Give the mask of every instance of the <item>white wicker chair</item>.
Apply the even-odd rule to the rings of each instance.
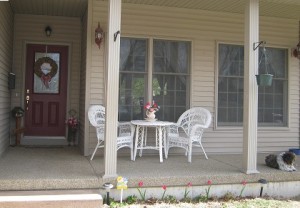
[[[98,148],[102,148],[104,147],[105,125],[105,107],[104,107],[100,105],[91,105],[88,111],[88,117],[91,124],[93,126],[96,128],[97,138],[98,141],[94,151],[90,159],[91,160],[92,160]],[[131,160],[133,160],[133,146],[134,126],[129,122],[119,122],[118,125],[117,149],[118,150],[124,147],[129,147],[131,150],[130,155],[131,153]]]
[[[191,162],[192,152],[192,146],[201,147],[207,160],[208,158],[203,147],[201,142],[204,129],[208,128],[211,122],[211,113],[206,109],[199,107],[195,107],[186,111],[180,116],[176,124],[170,126],[170,130],[168,136],[168,142],[167,153],[171,147],[178,147],[182,148],[186,150],[185,155],[188,155],[188,162]]]

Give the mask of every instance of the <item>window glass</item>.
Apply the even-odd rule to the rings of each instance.
[[[147,62],[146,57],[147,59],[147,40],[143,39],[122,38],[122,40],[120,44],[120,71],[128,71],[145,72],[146,70],[146,66]]]
[[[140,39],[122,38],[120,46],[120,66],[119,89],[119,121],[127,121],[135,119],[143,119],[143,104],[146,93],[147,67],[147,39]]]
[[[154,71],[156,72],[177,73],[188,73],[190,58],[190,44],[187,42],[172,41],[160,40],[154,40]]]
[[[237,45],[219,44],[218,65],[219,63],[218,80],[218,119],[217,117],[218,126],[241,126],[243,121],[243,97],[244,51],[244,47]],[[272,85],[273,86],[267,87],[258,86],[258,126],[287,126],[287,95],[288,91],[287,86],[288,86],[287,71],[287,56],[288,52],[287,49],[270,48],[266,48],[265,53],[261,47],[259,50],[259,73],[269,73],[274,75]]]
[[[154,62],[153,83],[152,81],[153,89],[153,99],[160,105],[161,109],[156,114],[159,120],[163,120],[172,121],[176,121],[182,113],[186,110],[189,103],[189,95],[187,92],[187,87],[189,76],[190,54],[190,43],[182,41],[154,40],[154,57],[153,55]]]
[[[33,92],[36,93],[59,94],[59,82],[60,76],[59,78],[60,70],[60,54],[58,53],[44,53],[39,52],[35,53],[35,61],[37,65],[35,68],[34,79],[34,83]]]

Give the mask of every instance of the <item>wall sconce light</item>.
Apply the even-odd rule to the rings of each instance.
[[[300,42],[299,42],[296,47],[293,51],[293,56],[299,59],[300,59]]]
[[[50,26],[47,26],[45,29],[46,36],[49,37],[51,36],[52,30]]]
[[[100,46],[104,36],[104,32],[102,28],[101,29],[100,24],[98,21],[98,26],[95,30],[95,42],[98,46],[100,50]]]

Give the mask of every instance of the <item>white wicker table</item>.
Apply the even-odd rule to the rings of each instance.
[[[137,150],[140,150],[140,157],[142,154],[142,150],[145,149],[151,149],[158,150],[159,152],[160,162],[163,162],[163,154],[162,149],[164,146],[165,158],[167,158],[166,137],[166,131],[167,127],[175,123],[172,122],[162,121],[137,120],[132,120],[131,123],[136,126],[136,130],[135,135],[136,133],[135,140],[135,144],[133,160],[135,161]],[[146,127],[147,129],[148,127],[152,127],[156,129],[155,136],[156,137],[155,146],[148,146],[147,143],[147,134],[145,131]]]

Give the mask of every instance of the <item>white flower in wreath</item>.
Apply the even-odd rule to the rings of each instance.
[[[44,75],[46,75],[50,73],[52,68],[49,63],[43,63],[40,68],[41,68],[41,72],[42,71]]]

